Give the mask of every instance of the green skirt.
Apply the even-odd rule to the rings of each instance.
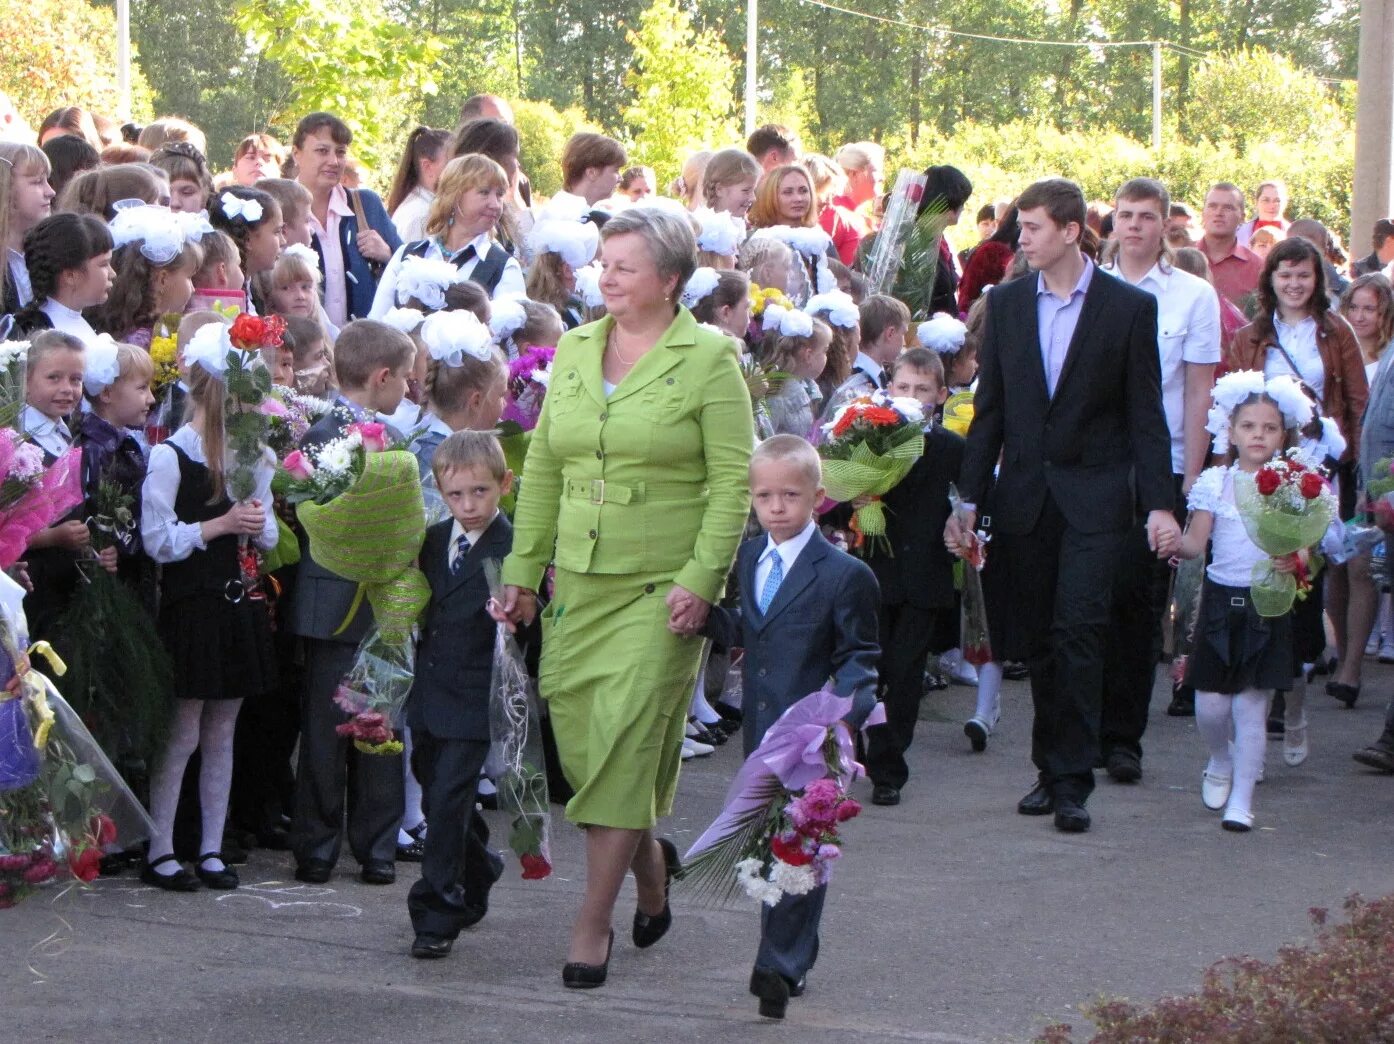
[[[556,568],[554,598],[543,614],[539,690],[548,707],[562,769],[576,793],[565,809],[568,820],[578,824],[645,830],[671,811],[680,766],[682,741],[703,647],[702,638],[676,636],[666,628],[670,613],[664,602],[675,581],[672,573],[605,575],[576,573]]]

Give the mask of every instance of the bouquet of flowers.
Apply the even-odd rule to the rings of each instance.
[[[153,446],[165,441],[177,425],[178,418],[174,416],[174,395],[180,376],[177,331],[181,315],[171,314],[160,318],[153,327],[149,350],[155,371],[151,387],[158,403],[147,418],[146,429],[147,441]]]
[[[855,511],[851,527],[856,536],[855,549],[866,547],[868,539],[890,553],[881,497],[901,481],[924,452],[923,409],[917,399],[895,398],[879,391],[852,400],[837,410],[830,422],[821,428],[824,438],[818,450],[823,459],[823,476],[827,494],[832,500],[846,502],[868,495],[872,500]]]
[[[150,820],[75,713],[43,675],[31,669],[24,648],[27,641],[21,605],[24,592],[15,582],[0,574],[0,672],[11,683],[0,692],[0,909],[11,907],[36,888],[66,877],[89,883],[99,874],[102,853],[134,844],[153,832]],[[56,673],[63,674],[64,664],[41,642],[32,651],[48,656]]]
[[[826,689],[802,698],[780,717],[742,767],[729,790],[725,808],[685,855],[684,879],[694,884],[698,892],[719,900],[728,897],[738,885],[749,896],[773,907],[786,894],[804,894],[829,880],[832,863],[841,856],[843,844],[838,826],[860,813],[860,805],[847,796],[847,787],[863,770],[855,760],[851,736],[841,724],[853,701]]]
[[[493,750],[504,767],[496,779],[499,807],[510,819],[509,847],[519,858],[523,879],[538,880],[551,875],[549,798],[538,709],[532,683],[517,643],[501,623],[496,632],[490,695],[490,731]],[[483,565],[491,592],[496,598],[500,590],[499,563],[488,559]]]
[[[271,385],[269,398],[262,404],[262,410],[269,418],[267,442],[279,459],[283,459],[294,451],[314,423],[331,411],[333,404],[327,400],[303,394],[293,389],[278,385]]]
[[[244,314],[238,316],[227,333],[235,352],[229,352],[223,379],[226,387],[225,418],[227,441],[233,464],[228,473],[228,483],[232,497],[239,502],[249,499],[255,490],[255,467],[265,459],[271,415],[281,414],[283,407],[273,396],[270,372],[257,355],[261,350],[279,348],[285,331],[285,320],[277,316],[261,317]]]
[[[1298,568],[1292,573],[1277,572],[1272,561],[1257,563],[1251,578],[1251,592],[1257,612],[1266,617],[1282,616],[1290,610],[1296,598],[1310,589],[1311,581],[1303,552],[1319,543],[1336,514],[1336,500],[1326,479],[1294,449],[1276,458],[1251,475],[1240,473],[1235,476],[1235,500],[1249,538],[1269,556],[1291,558]]]
[[[987,618],[986,605],[980,574],[985,564],[986,545],[990,538],[984,530],[977,530],[973,535],[969,552],[962,558],[962,597],[960,646],[964,660],[976,667],[989,663],[993,659]],[[949,496],[952,511],[956,514],[961,513],[962,501],[955,484],[950,483]]]
[[[29,341],[0,341],[0,427],[14,427],[25,403],[26,392],[27,359]]]
[[[287,494],[308,537],[312,556],[324,567],[359,585],[358,594],[339,630],[347,629],[365,596],[374,612],[374,626],[360,643],[354,664],[337,691],[334,699],[352,718],[338,729],[366,753],[393,754],[403,750],[391,727],[409,693],[414,675],[413,627],[431,594],[425,577],[415,563],[425,536],[425,510],[416,458],[404,450],[389,449],[384,424],[352,424],[344,437],[326,444],[316,451],[291,453],[282,464],[290,478]]]
[[[71,448],[47,469],[43,467],[42,452],[11,428],[0,429],[0,569],[7,569],[21,558],[32,536],[50,525],[83,500],[81,485],[81,449]]]
[[[527,432],[535,429],[551,377],[555,348],[543,347],[530,347],[509,364],[508,401],[502,416],[503,420],[517,424],[522,431]]]

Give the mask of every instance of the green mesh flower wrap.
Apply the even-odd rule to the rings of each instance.
[[[864,495],[880,497],[901,482],[924,452],[924,437],[912,437],[891,447],[883,454],[876,453],[863,443],[855,444],[846,458],[824,458],[822,462],[823,480],[827,496],[835,501],[846,502]],[[873,541],[886,536],[885,508],[878,499],[856,511],[854,516],[856,531]]]
[[[344,578],[359,583],[372,608],[378,628],[389,643],[403,643],[409,640],[411,629],[429,601],[430,592],[426,577],[414,564],[425,538],[424,506],[416,459],[407,451],[397,450],[367,454],[363,473],[352,487],[323,506],[309,501],[297,504],[297,515],[309,538],[311,555],[321,565]]]
[[[1290,486],[1285,486],[1272,496],[1266,497],[1259,492],[1253,476],[1241,473],[1234,477],[1234,490],[1236,505],[1250,539],[1266,554],[1276,557],[1291,555],[1317,545],[1331,524],[1335,514],[1335,499],[1328,488],[1312,499],[1303,498]],[[1255,564],[1251,574],[1251,593],[1256,611],[1263,617],[1279,617],[1291,610],[1298,594],[1298,581],[1292,574],[1276,572],[1271,561],[1262,561]]]

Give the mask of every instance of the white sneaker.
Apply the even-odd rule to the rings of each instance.
[[[1394,639],[1384,638],[1380,644],[1378,652],[1378,660],[1382,663],[1394,663]]]
[[[1204,806],[1213,811],[1219,811],[1226,806],[1230,794],[1232,783],[1232,777],[1227,775],[1212,774],[1208,769],[1203,772],[1201,793]]]
[[[684,751],[691,750],[692,756],[699,757],[704,757],[713,753],[715,749],[713,746],[703,743],[691,738],[683,738]]]
[[[1231,810],[1227,809],[1224,814],[1221,825],[1226,831],[1237,832],[1249,832],[1252,828],[1254,817],[1251,811]]]
[[[1283,759],[1290,766],[1297,766],[1301,764],[1307,759],[1309,751],[1308,744],[1308,724],[1305,716],[1298,725],[1286,724],[1283,740]]]
[[[681,760],[685,762],[695,757],[695,751],[691,749],[689,745],[692,741],[685,739],[681,751]]]
[[[978,675],[975,667],[963,659],[960,649],[953,649],[939,657],[939,671],[950,683],[955,684],[974,686],[978,685]]]

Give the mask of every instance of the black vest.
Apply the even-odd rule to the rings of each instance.
[[[491,243],[488,252],[475,266],[468,278],[482,287],[491,297],[500,281],[506,266],[512,255],[505,249],[496,243]],[[404,256],[425,257],[431,244],[430,240],[424,239],[407,244],[404,251]],[[472,247],[466,247],[447,260],[459,268],[477,256]]]
[[[227,534],[208,541],[205,548],[180,561],[163,564],[161,584],[162,604],[167,607],[196,594],[227,595],[233,582],[241,580],[238,536]],[[221,516],[231,509],[232,503],[224,491],[215,503],[209,503],[209,471],[206,465],[192,460],[178,445],[169,444],[176,454],[180,472],[180,482],[174,505],[177,520],[186,523],[201,523]]]

